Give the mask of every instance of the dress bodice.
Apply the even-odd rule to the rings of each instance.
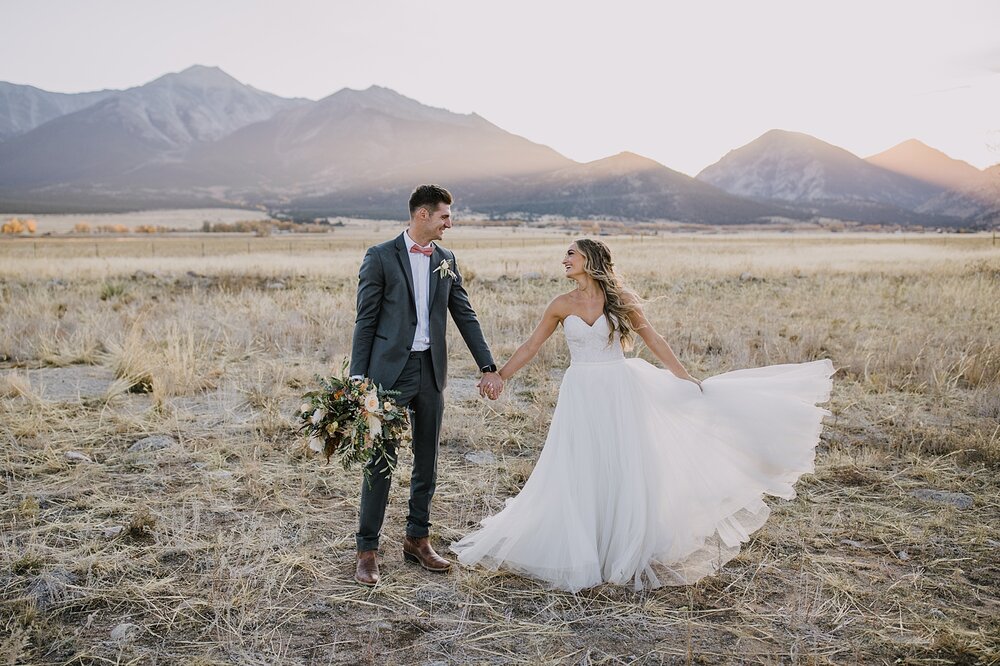
[[[608,341],[609,325],[606,317],[603,313],[592,325],[588,325],[583,319],[576,315],[569,315],[563,321],[564,333],[569,347],[572,363],[610,362],[623,360],[624,356],[619,333],[615,330],[613,343]]]

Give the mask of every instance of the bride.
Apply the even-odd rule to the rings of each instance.
[[[462,564],[508,570],[544,581],[548,586],[573,592],[607,582],[643,588],[691,584],[712,573],[738,554],[741,545],[770,515],[763,494],[792,499],[794,482],[804,473],[811,472],[825,410],[815,405],[829,399],[833,366],[829,360],[732,371],[700,381],[690,375],[644,315],[638,297],[623,286],[615,272],[609,250],[602,242],[583,238],[571,244],[563,260],[566,277],[576,282],[576,288],[550,302],[534,332],[499,371],[505,382],[531,360],[561,322],[571,355],[544,447],[524,488],[498,513],[482,520],[481,528],[450,546]],[[670,373],[637,358],[624,357],[637,335]]]

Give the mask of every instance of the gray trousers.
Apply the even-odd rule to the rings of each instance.
[[[443,394],[436,387],[429,350],[411,354],[397,382],[389,389],[401,392],[394,398],[399,405],[409,407],[413,442],[413,465],[411,477],[409,507],[405,534],[412,537],[427,537],[431,523],[429,519],[431,501],[436,487],[436,466],[444,405]],[[359,515],[359,529],[356,535],[357,549],[361,551],[377,549],[386,509],[392,476],[379,471],[380,464],[373,461],[368,466],[370,473],[370,483],[362,478],[361,501]],[[398,442],[387,443],[387,451],[395,460]]]

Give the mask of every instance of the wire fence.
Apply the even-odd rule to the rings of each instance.
[[[122,257],[139,258],[253,255],[299,255],[329,253],[359,253],[372,245],[386,240],[392,234],[341,236],[335,238],[328,235],[290,235],[259,237],[242,234],[227,234],[224,238],[214,234],[163,235],[139,238],[120,235],[69,237],[26,237],[0,238],[0,260],[18,258],[54,259],[87,257],[104,258]],[[929,244],[981,249],[985,247],[998,247],[996,232],[969,234],[900,233],[864,234],[821,234],[825,242],[840,243]],[[452,236],[443,241],[444,246],[454,250],[489,248],[501,250],[565,244],[572,239],[588,235],[580,232],[508,233],[482,233],[473,237]],[[778,239],[792,247],[798,242],[816,242],[816,233],[721,232],[713,235],[697,234],[640,234],[606,237],[617,245],[637,243],[672,243],[693,235],[703,241],[717,239],[721,242],[754,242]]]
[[[327,253],[362,252],[371,245],[387,240],[390,236],[340,238],[292,237],[257,237],[249,236],[221,238],[184,236],[180,237],[163,236],[152,239],[109,235],[104,237],[62,238],[22,238],[0,239],[0,258],[27,258],[50,259],[90,257],[101,258],[124,257],[197,257],[245,255],[290,255]],[[581,234],[526,235],[519,237],[450,238],[442,243],[447,248],[457,250],[488,248],[510,249],[564,244]]]

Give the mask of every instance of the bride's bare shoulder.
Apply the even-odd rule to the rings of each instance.
[[[635,291],[629,288],[625,288],[622,292],[622,301],[627,305],[637,306],[641,307],[643,300]]]
[[[561,320],[572,313],[572,291],[555,296],[546,309],[547,313],[557,317]]]

